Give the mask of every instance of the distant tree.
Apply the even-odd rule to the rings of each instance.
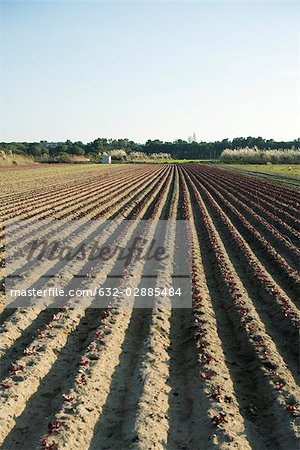
[[[37,156],[41,156],[44,149],[44,145],[41,143],[33,143],[29,144],[29,152],[32,156],[36,157]]]
[[[73,143],[70,139],[63,143],[54,144],[43,141],[31,143],[21,142],[0,143],[1,150],[9,154],[29,154],[36,158],[49,155],[50,159],[57,159],[57,155],[64,154],[70,155],[99,154],[116,150],[124,150],[128,156],[133,152],[140,152],[149,155],[166,153],[177,159],[215,159],[219,158],[223,150],[228,149],[257,148],[263,151],[270,149],[275,151],[285,149],[299,149],[300,145],[300,139],[298,138],[292,141],[274,141],[272,138],[267,140],[261,137],[255,137],[251,136],[243,137],[236,137],[231,140],[226,138],[220,141],[208,142],[197,142],[195,133],[187,140],[178,139],[172,142],[164,142],[158,139],[148,140],[145,144],[141,144],[131,141],[126,138],[122,139],[116,139],[98,138],[86,145],[79,141]]]
[[[85,149],[81,147],[81,146],[77,144],[74,144],[70,147],[69,152],[70,154],[77,155],[84,155],[85,153]]]
[[[88,144],[87,145],[88,152],[93,152],[97,153],[102,152],[108,147],[108,143],[106,138],[99,138]]]

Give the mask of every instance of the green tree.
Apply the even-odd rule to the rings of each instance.
[[[41,156],[44,149],[44,145],[41,143],[32,143],[30,144],[29,145],[29,153],[35,157],[37,156]]]

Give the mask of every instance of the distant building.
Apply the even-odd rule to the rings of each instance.
[[[104,164],[111,164],[111,156],[107,155],[103,155],[102,158],[101,163]]]
[[[57,146],[62,145],[65,143],[63,142],[43,142],[43,143],[46,148],[49,147],[53,147]]]

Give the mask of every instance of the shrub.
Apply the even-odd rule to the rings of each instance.
[[[64,163],[68,163],[72,162],[71,158],[69,154],[65,152],[63,152],[59,154],[57,158],[57,162]]]
[[[227,149],[223,151],[220,157],[220,161],[227,163],[250,164],[265,164],[269,163],[274,164],[300,164],[300,149],[288,150],[269,150],[263,151],[256,148],[246,148],[241,149],[237,150],[233,150]]]

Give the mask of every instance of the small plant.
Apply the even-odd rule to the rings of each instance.
[[[68,393],[66,393],[62,395],[63,399],[68,402],[72,402],[74,399],[75,398]]]
[[[58,419],[57,418],[55,422],[53,425],[50,421],[48,424],[48,435],[52,435],[54,433],[59,431],[61,426],[60,420]]]
[[[33,347],[28,347],[25,349],[24,350],[24,355],[28,356],[35,355],[37,352],[37,347],[35,346],[31,346]]]
[[[23,371],[24,369],[24,367],[20,365],[18,365],[12,364],[10,368],[9,369],[9,374],[12,375],[16,375]]]
[[[41,447],[46,450],[58,450],[58,445],[55,441],[49,442],[45,437],[41,442]]]
[[[218,427],[223,424],[227,423],[226,417],[226,413],[220,412],[219,415],[215,415],[211,418],[211,422],[214,426]]]

